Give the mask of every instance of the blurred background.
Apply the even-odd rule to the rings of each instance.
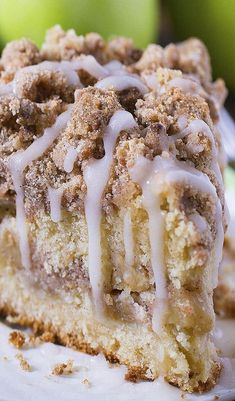
[[[1,49],[9,41],[23,36],[30,38],[40,46],[43,40],[46,29],[58,23],[65,29],[74,28],[78,34],[94,31],[98,32],[107,39],[116,35],[128,36],[133,38],[137,46],[144,47],[150,42],[155,42],[165,45],[171,41],[179,41],[191,36],[196,36],[202,39],[209,49],[212,61],[214,78],[221,76],[225,79],[230,95],[227,106],[235,117],[235,0],[108,0],[0,0],[0,43]]]

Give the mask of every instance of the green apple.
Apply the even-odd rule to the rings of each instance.
[[[224,78],[229,88],[235,91],[235,0],[165,0],[164,5],[166,5],[172,21],[173,29],[176,39],[182,40],[190,36],[197,36],[203,40],[208,47],[211,55],[214,77],[221,76]]]
[[[132,37],[136,45],[141,47],[146,45],[148,42],[156,40],[158,23],[158,0],[0,0],[0,41],[3,43],[22,37],[27,37],[32,39],[39,45],[42,43],[46,30],[55,24],[59,24],[66,30],[73,27],[79,35],[89,32],[97,32],[107,38],[117,35]]]

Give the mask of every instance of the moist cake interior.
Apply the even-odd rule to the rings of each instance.
[[[32,326],[37,332],[52,331],[58,342],[91,353],[103,352],[108,359],[128,365],[127,378],[135,381],[143,378],[152,380],[162,374],[168,382],[188,391],[204,391],[214,386],[221,370],[221,363],[212,340],[214,323],[213,290],[217,284],[226,221],[222,174],[224,159],[218,127],[219,113],[227,93],[222,80],[212,82],[209,56],[203,44],[198,39],[190,39],[177,45],[171,44],[165,48],[152,44],[144,50],[136,49],[130,39],[116,38],[107,43],[96,33],[78,37],[73,30],[65,32],[58,26],[47,32],[41,51],[27,39],[9,43],[3,51],[0,63],[0,204],[1,214],[0,237],[0,312],[15,322]]]

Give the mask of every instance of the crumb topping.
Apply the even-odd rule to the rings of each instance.
[[[20,68],[32,65],[37,64],[42,60],[42,56],[41,56],[39,51],[35,44],[33,44],[30,40],[26,39],[19,39],[21,40],[16,40],[7,44],[2,53],[0,64],[2,66],[3,70],[6,74],[13,74]]]
[[[69,375],[73,373],[74,371],[74,361],[70,359],[67,362],[61,363],[56,364],[53,368],[51,374],[52,372],[52,375],[60,376],[63,375]]]
[[[9,336],[8,340],[10,344],[19,349],[23,347],[25,343],[25,336],[22,332],[18,331],[12,331],[9,335]]]
[[[91,383],[86,377],[82,382],[82,385],[83,383],[86,387],[90,388],[92,384]]]
[[[150,44],[143,53],[141,57],[134,67],[140,72],[149,71],[156,71],[160,67],[178,69],[187,74],[195,74],[203,82],[211,81],[211,69],[209,57],[207,50],[202,42],[195,38],[193,38],[176,45],[172,44],[168,45],[164,50],[160,45]]]
[[[75,58],[82,54],[91,54],[95,56],[99,61],[103,61],[104,56],[103,55],[105,47],[105,43],[102,37],[95,33],[90,33],[85,36],[77,36],[74,30],[72,28],[66,32],[63,31],[61,27],[57,25],[51,29],[49,29],[46,35],[45,41],[42,46],[41,55],[44,60],[70,60]]]
[[[115,170],[110,178],[106,200],[112,200],[113,204],[119,204],[122,198],[128,199],[133,191],[132,185],[128,180],[127,166],[141,154],[150,158],[161,153],[167,146],[169,136],[175,134],[179,129],[177,122],[181,115],[189,119],[200,118],[213,130],[213,125],[210,116],[216,118],[216,111],[212,112],[213,97],[218,104],[222,104],[225,94],[224,84],[221,79],[212,84],[209,58],[206,48],[198,39],[192,39],[176,45],[170,44],[164,49],[158,45],[149,45],[143,52],[135,48],[132,40],[120,37],[114,39],[107,43],[97,34],[91,33],[85,36],[77,36],[73,30],[66,32],[57,26],[48,31],[45,41],[40,51],[31,41],[24,39],[9,43],[3,51],[0,63],[0,83],[9,84],[16,75],[13,92],[0,97],[0,169],[1,173],[0,194],[10,197],[14,194],[11,177],[7,167],[9,157],[13,152],[26,149],[36,137],[41,136],[45,128],[53,124],[60,113],[66,109],[67,105],[74,102],[74,110],[66,128],[48,151],[30,165],[25,172],[25,192],[28,210],[43,206],[48,208],[46,192],[48,185],[55,187],[64,186],[62,204],[69,209],[82,204],[84,191],[83,170],[87,160],[93,157],[97,159],[104,156],[103,141],[104,130],[115,110],[126,109],[134,115],[139,127],[126,134],[122,132],[116,146],[115,157]],[[82,55],[93,55],[101,65],[111,62],[122,63],[124,69],[122,74],[135,74],[148,85],[149,75],[153,74],[152,78],[157,80],[160,93],[149,87],[149,93],[143,96],[136,88],[131,87],[122,91],[98,89],[92,86],[96,81],[91,80],[92,76],[83,70],[79,71],[80,80],[89,86],[83,89],[77,89],[68,82],[63,72],[40,69],[31,71],[29,66],[37,64],[44,60],[77,60]],[[176,142],[177,156],[181,159],[189,159],[200,168],[202,156],[209,157],[209,141],[199,132]],[[206,93],[205,97],[185,92],[179,87],[168,87],[169,82],[177,78],[195,79],[202,88],[200,94]],[[78,153],[73,170],[68,174],[64,169],[64,160],[72,146]]]
[[[179,131],[178,120],[180,116],[184,115],[191,119],[195,118],[204,120],[211,125],[212,125],[209,115],[208,105],[202,98],[182,93],[182,90],[177,88],[173,88],[157,98],[151,93],[145,96],[145,100],[138,100],[136,106],[136,114],[141,123],[144,125],[155,122],[161,123],[166,129],[169,135],[175,134]]]
[[[25,371],[29,372],[33,369],[32,368],[28,362],[24,357],[22,353],[19,353],[15,356],[17,360],[18,358],[18,360],[20,364],[21,369]]]

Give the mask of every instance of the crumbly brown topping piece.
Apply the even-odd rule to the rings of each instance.
[[[102,63],[104,63],[114,59],[118,60],[125,64],[131,64],[135,62],[140,58],[142,51],[136,48],[132,40],[128,38],[120,37],[114,39],[107,43],[104,40],[98,33],[89,33],[84,36],[77,36],[74,30],[63,31],[60,26],[56,26],[48,31],[46,36],[45,43],[43,44],[41,53],[43,59],[50,60],[72,60],[82,54],[92,54],[96,59]]]
[[[90,388],[92,385],[90,381],[86,378],[82,381],[82,385],[83,383],[86,387]]]
[[[202,42],[195,38],[193,38],[176,45],[172,44],[168,45],[164,50],[160,45],[151,44],[147,47],[139,61],[135,64],[134,68],[140,72],[149,71],[156,71],[160,67],[178,69],[188,74],[195,74],[203,82],[211,81],[211,69],[209,57],[207,50]]]
[[[61,363],[56,364],[53,368],[51,373],[54,375],[58,376],[65,375],[69,375],[73,373],[74,371],[74,361],[70,359],[67,362]]]
[[[33,369],[32,368],[28,362],[24,357],[22,353],[17,353],[15,357],[19,360],[20,366],[22,370],[29,372]]]
[[[70,60],[75,58],[82,54],[91,54],[95,56],[98,60],[102,61],[105,47],[105,43],[102,37],[95,33],[90,33],[85,36],[77,36],[74,30],[71,29],[66,32],[64,32],[60,26],[55,26],[47,32],[45,40],[41,50],[42,58],[48,60]]]
[[[109,42],[108,41],[107,48],[107,56],[108,60],[112,60],[113,59],[118,60],[123,63],[127,65],[131,65],[138,61],[140,58],[142,54],[142,50],[135,48],[133,40],[128,38],[122,37],[117,37],[119,38],[115,38]]]
[[[5,72],[9,74],[13,74],[20,68],[32,65],[37,64],[43,59],[37,47],[30,40],[26,39],[21,39],[8,43],[2,53],[2,58],[1,56],[0,64]]]
[[[39,337],[42,342],[50,342],[54,343],[55,341],[55,334],[49,331],[45,331],[42,335],[39,336],[41,337]]]
[[[9,335],[8,340],[10,344],[19,349],[23,347],[25,343],[25,336],[22,332],[18,331],[12,331]]]

